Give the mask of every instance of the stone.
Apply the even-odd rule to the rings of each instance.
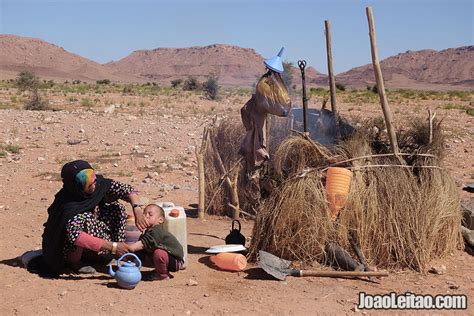
[[[444,274],[446,273],[447,269],[445,265],[440,265],[438,266],[432,266],[429,270],[428,272],[439,275]]]
[[[184,167],[191,167],[192,165],[193,164],[187,161],[185,161],[180,164]]]
[[[104,109],[104,113],[106,113],[110,114],[114,112],[115,110],[115,105],[113,104],[108,107]]]
[[[192,279],[189,279],[187,283],[185,284],[188,286],[197,286],[198,284],[198,282]]]
[[[40,161],[44,161],[47,160],[43,157],[37,157],[37,160]]]
[[[81,143],[81,140],[75,139],[68,139],[67,142],[67,144],[72,145],[76,145]]]

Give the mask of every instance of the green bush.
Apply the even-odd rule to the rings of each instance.
[[[23,71],[18,74],[18,75],[16,79],[16,85],[19,90],[22,91],[32,90],[37,89],[40,83],[39,79],[36,75],[29,71]]]
[[[216,100],[218,93],[219,87],[218,83],[218,79],[216,76],[212,75],[208,77],[208,79],[203,84],[203,89],[207,97],[208,98],[212,100]]]
[[[98,80],[95,82],[99,85],[108,85],[112,82],[108,79],[101,79],[103,80]]]
[[[8,152],[9,152],[13,154],[18,154],[20,151],[20,146],[11,144],[9,144],[5,146],[5,150]]]
[[[181,79],[176,79],[171,81],[171,86],[174,88],[178,87],[182,84],[183,80]]]
[[[345,85],[344,85],[341,83],[335,83],[336,89],[341,91],[345,91],[346,89]]]
[[[183,90],[190,91],[198,90],[199,86],[199,84],[196,78],[192,77],[188,77],[184,82],[183,86]]]
[[[133,86],[131,85],[127,85],[123,87],[122,92],[124,94],[132,94],[133,92]]]
[[[40,94],[37,89],[35,89],[30,92],[30,96],[28,100],[26,102],[24,106],[24,109],[28,110],[39,111],[43,111],[48,110],[50,109],[48,100],[43,98]]]
[[[84,98],[82,99],[81,100],[81,106],[89,108],[93,107],[94,105],[93,101],[92,101],[88,98]]]

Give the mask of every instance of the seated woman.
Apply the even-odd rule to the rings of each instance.
[[[137,227],[142,231],[148,227],[148,223],[138,202],[138,195],[132,186],[115,181],[96,174],[94,170],[88,162],[81,160],[67,162],[62,168],[61,175],[63,186],[55,196],[53,203],[48,209],[48,218],[45,224],[42,243],[42,255],[30,261],[28,265],[28,270],[46,277],[57,277],[63,268],[67,265],[78,272],[96,272],[91,267],[81,270],[80,260],[84,248],[99,253],[123,254],[129,252],[128,246],[124,243],[125,237],[125,224],[127,215],[125,207],[117,200],[121,199],[128,202],[132,205]]]

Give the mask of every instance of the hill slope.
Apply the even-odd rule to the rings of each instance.
[[[265,71],[263,62],[264,58],[253,49],[244,48],[236,46],[221,44],[214,44],[206,46],[198,46],[187,48],[159,48],[151,50],[139,50],[118,61],[107,63],[106,66],[112,71],[131,74],[149,81],[161,81],[168,82],[175,79],[192,76],[202,81],[210,74],[218,75],[220,84],[230,86],[252,86]],[[326,76],[319,73],[313,68],[308,68],[308,76],[312,79],[320,77],[325,78]],[[299,83],[296,71],[295,67],[293,78],[294,83]]]
[[[107,79],[118,81],[124,79],[114,74],[102,65],[90,60],[69,52],[58,46],[39,39],[9,35],[0,35],[0,79],[15,77],[18,72],[25,70],[31,71],[41,78],[55,79],[88,80]]]
[[[474,46],[464,46],[466,47],[452,48],[439,51],[431,50],[409,51],[388,58],[381,61],[381,66],[385,83],[387,87],[398,87],[403,88],[423,85],[427,86],[434,85],[445,85],[469,87],[474,87]],[[361,87],[375,84],[375,78],[372,65],[367,65],[355,68],[336,76],[337,81],[350,86]]]

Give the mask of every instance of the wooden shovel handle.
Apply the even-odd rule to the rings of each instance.
[[[292,273],[293,276],[299,276],[303,277],[304,276],[327,277],[368,277],[372,276],[379,277],[386,277],[389,275],[388,272],[378,271],[325,271],[303,270],[293,270]]]

